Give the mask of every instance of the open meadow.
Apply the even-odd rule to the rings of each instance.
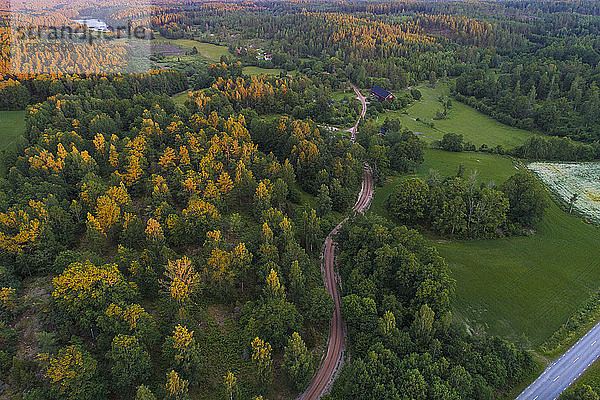
[[[158,35],[153,41],[157,53],[162,51],[166,57],[178,57],[182,59],[196,57],[200,56],[212,61],[219,61],[221,57],[231,55],[227,46],[216,45],[212,43],[200,42],[196,40],[188,39],[167,39]],[[198,51],[198,55],[184,55],[186,51],[190,50],[195,47]]]
[[[458,241],[441,240],[426,233],[432,245],[436,246],[449,265],[456,280],[456,298],[453,306],[455,315],[473,329],[483,328],[489,333],[518,340],[524,337],[534,348],[551,335],[597,288],[596,282],[600,282],[600,229],[564,211],[552,201],[543,221],[534,235],[490,240]],[[438,150],[426,150],[424,163],[416,173],[425,178],[430,168],[437,169],[443,176],[455,174],[460,163],[464,165],[466,177],[476,168],[481,182],[494,181],[499,184],[524,166],[515,163],[509,158],[479,153],[449,153]],[[385,216],[384,203],[393,186],[407,176],[395,177],[382,188],[378,188],[373,203],[373,210]]]
[[[445,133],[453,133],[462,134],[466,142],[470,142],[479,148],[483,143],[492,148],[499,145],[509,148],[515,147],[525,142],[533,133],[528,131],[508,126],[501,123],[467,105],[453,99],[446,119],[434,120],[437,112],[443,109],[442,104],[438,99],[442,96],[449,96],[451,82],[440,82],[433,89],[427,85],[421,85],[415,88],[421,91],[423,97],[405,110],[387,111],[378,115],[377,121],[382,122],[387,117],[396,117],[401,119],[404,126],[414,132],[418,132],[425,141],[430,142],[441,139]],[[428,123],[434,123],[434,128],[429,127]]]
[[[18,137],[22,135],[24,131],[24,111],[0,111],[0,151],[12,149]],[[0,176],[3,176],[5,172],[4,169],[5,169],[0,158]]]

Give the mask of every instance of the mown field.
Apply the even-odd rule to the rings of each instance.
[[[386,117],[391,116],[400,118],[404,126],[415,132],[420,132],[420,137],[429,142],[441,139],[445,133],[457,133],[463,135],[465,141],[473,143],[478,147],[485,143],[489,148],[499,145],[510,148],[520,145],[533,134],[528,131],[507,126],[464,104],[452,99],[452,104],[447,119],[439,120],[433,120],[437,112],[444,110],[439,100],[439,96],[448,96],[451,82],[437,83],[436,88],[431,88],[425,85],[421,85],[417,87],[422,93],[422,98],[410,106],[406,111],[388,111],[379,115],[378,119],[381,123]],[[434,123],[434,128],[429,127],[426,123]]]
[[[14,144],[16,139],[23,134],[24,128],[24,111],[0,111],[0,150],[10,149]]]
[[[154,39],[154,43],[169,44],[185,50],[189,50],[196,46],[199,55],[194,55],[188,56],[184,55],[172,56],[173,57],[184,59],[201,56],[212,61],[219,61],[223,55],[231,55],[228,47],[189,39],[167,39],[157,35],[156,39]]]
[[[489,333],[496,334],[515,340],[526,339],[534,348],[551,335],[597,288],[600,281],[600,246],[600,230],[567,213],[553,203],[535,235],[491,240],[469,241],[447,241],[428,235],[432,245],[436,246],[451,268],[457,283],[454,305],[455,315],[474,329],[483,328]],[[478,153],[448,153],[438,150],[426,150],[426,162],[419,168],[418,175],[425,176],[431,167],[446,175],[455,174],[461,162],[465,167],[465,176],[477,168],[480,181],[493,181],[500,183],[522,167],[508,158]],[[384,202],[392,187],[406,177],[397,177],[385,186],[377,190],[373,204],[373,210],[384,215]]]
[[[23,134],[24,130],[24,111],[0,111],[0,151],[11,149],[14,145],[17,138]],[[2,163],[2,159],[0,159],[0,176],[4,176],[4,167]]]
[[[173,101],[177,104],[179,104],[183,105],[188,98],[190,96],[188,95],[189,91],[187,90],[186,90],[182,92],[174,95],[172,97]]]

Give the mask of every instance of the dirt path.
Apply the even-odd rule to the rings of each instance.
[[[355,85],[351,83],[350,85],[354,90],[357,96],[357,99],[361,102],[362,106],[362,110],[361,115],[357,120],[355,125],[351,128],[347,129],[346,131],[351,133],[351,140],[354,141],[355,139],[355,135],[358,129],[358,126],[361,119],[363,119],[366,113],[367,109],[366,97],[362,95],[362,94],[359,90]]]
[[[335,269],[335,244],[333,237],[350,217],[346,217],[330,232],[325,241],[322,257],[322,272],[325,287],[334,300],[334,313],[331,321],[328,340],[327,353],[306,391],[297,400],[317,400],[330,389],[331,384],[336,378],[343,363],[346,334],[340,311],[341,298],[339,288],[341,284],[340,278]],[[357,201],[353,208],[353,212],[363,212],[368,208],[374,191],[374,181],[370,167],[365,165],[362,187]],[[366,99],[355,86],[351,84],[363,106],[363,110],[354,127],[347,130],[352,133],[351,140],[354,141],[357,128],[361,118],[366,114]]]

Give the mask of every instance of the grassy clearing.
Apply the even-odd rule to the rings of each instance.
[[[284,70],[277,68],[263,68],[255,66],[245,66],[247,67],[243,67],[243,73],[246,75],[252,76],[267,75],[279,75]]]
[[[455,314],[473,328],[482,327],[488,332],[515,340],[526,339],[535,347],[546,339],[568,319],[588,298],[598,288],[600,280],[600,248],[597,244],[600,239],[600,230],[565,212],[552,202],[536,234],[528,237],[515,237],[492,240],[470,241],[454,241],[442,240],[429,236],[432,245],[436,246],[451,268],[457,282],[456,295],[453,306]],[[447,153],[437,150],[428,150],[425,155],[426,161],[417,173],[423,177],[430,168],[436,168],[444,175],[454,174],[461,162],[465,167],[465,175],[477,166],[481,181],[493,180],[500,183],[516,171],[511,159],[492,155],[473,153]],[[403,177],[398,177],[376,192],[372,210],[382,213],[385,198],[392,188]]]
[[[406,111],[388,111],[379,115],[377,119],[380,123],[387,117],[396,117],[401,119],[404,126],[415,132],[420,132],[422,137],[428,141],[440,140],[445,133],[453,132],[463,135],[465,141],[471,142],[478,147],[485,143],[489,148],[501,145],[507,148],[515,147],[523,143],[529,137],[533,135],[531,132],[507,126],[452,98],[452,106],[446,120],[433,120],[437,112],[444,109],[438,99],[442,95],[449,96],[450,82],[439,83],[435,88],[430,88],[425,85],[417,86],[423,95],[420,101],[415,102]],[[434,129],[430,128],[426,123],[434,123]]]
[[[221,56],[230,56],[229,48],[226,46],[217,45],[209,43],[199,42],[194,42],[196,47],[201,55],[206,58],[216,61],[220,61]]]
[[[229,56],[231,55],[227,46],[223,46],[210,43],[202,42],[190,39],[168,39],[157,35],[157,36],[154,40],[158,43],[171,44],[177,47],[179,47],[185,50],[189,50],[195,47],[197,48],[199,55],[213,61],[220,61],[222,55]],[[185,59],[197,57],[198,56],[188,56],[182,55],[180,56],[170,56],[177,58]]]
[[[17,139],[20,136],[24,133],[24,111],[0,111],[0,151],[13,149]],[[5,170],[1,157],[0,159],[0,177],[4,176]]]
[[[0,150],[12,149],[17,138],[23,134],[24,130],[24,111],[0,111]]]
[[[173,95],[172,98],[175,103],[181,105],[183,105],[188,98],[188,90],[187,90],[180,93]]]

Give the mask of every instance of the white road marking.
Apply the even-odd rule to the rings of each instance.
[[[556,377],[553,381],[554,382],[559,379],[560,375]]]
[[[596,340],[590,345],[592,346],[598,341]]]
[[[578,357],[572,362],[574,363],[579,360],[580,357]]]

